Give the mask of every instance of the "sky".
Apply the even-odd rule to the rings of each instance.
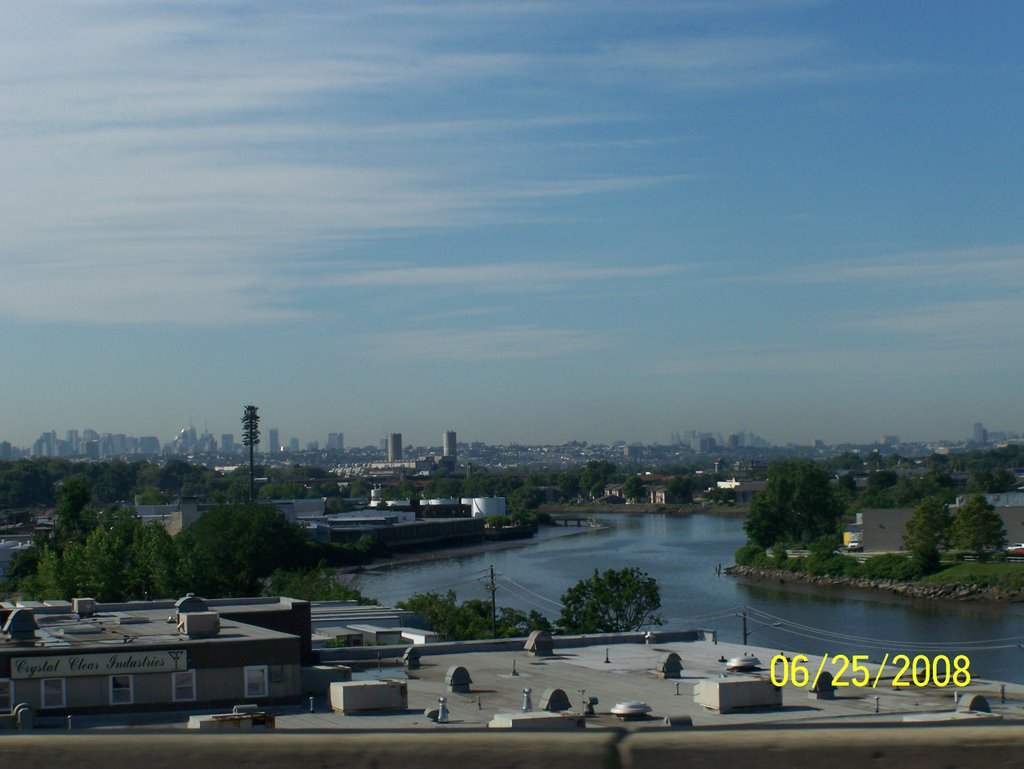
[[[753,432],[777,442],[965,439],[976,421],[993,430],[1024,431],[1019,392],[1024,375],[1024,142],[1024,4],[1017,2],[760,0],[399,2],[220,2],[216,0],[11,0],[0,35],[0,440],[28,446],[45,430],[87,429],[171,438],[185,424],[238,435],[244,405],[258,405],[263,425],[308,442],[344,431],[347,445],[376,444],[387,432],[401,432],[408,444],[439,445],[444,429],[487,443],[669,442],[672,431]]]

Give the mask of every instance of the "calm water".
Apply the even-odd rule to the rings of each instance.
[[[573,536],[553,536],[528,547],[369,571],[358,576],[358,586],[366,594],[390,605],[417,592],[455,590],[460,599],[489,597],[484,585],[487,568],[493,564],[498,575],[498,605],[540,610],[551,618],[558,617],[557,599],[573,583],[599,570],[638,566],[659,580],[662,600],[661,615],[667,628],[703,627],[717,629],[722,640],[741,641],[740,606],[751,607],[749,643],[781,650],[820,653],[868,654],[880,660],[884,653],[970,654],[972,675],[1024,683],[1024,624],[1024,605],[986,604],[912,600],[869,591],[840,588],[780,587],[772,583],[747,581],[716,575],[716,565],[729,566],[736,549],[744,542],[741,519],[709,516],[607,515],[596,518],[606,528],[585,530]],[[941,651],[929,644],[949,644]],[[982,651],[979,646],[1004,647]]]

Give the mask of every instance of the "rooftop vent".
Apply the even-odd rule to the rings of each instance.
[[[408,646],[403,654],[403,662],[407,670],[415,670],[420,668],[420,663],[421,653],[419,649],[414,646]]]
[[[38,627],[32,609],[18,608],[11,612],[3,628],[3,632],[6,638],[15,643],[28,644],[34,643],[36,631]]]
[[[543,693],[540,703],[541,710],[553,712],[559,712],[571,710],[572,705],[565,691],[559,688],[548,688]]]
[[[447,691],[453,693],[469,693],[472,680],[468,671],[465,667],[453,665],[448,671],[445,678],[445,682]]]
[[[553,640],[551,634],[546,631],[535,630],[531,632],[523,649],[534,656],[553,656]]]
[[[208,612],[208,607],[204,599],[197,597],[194,593],[190,592],[183,597],[178,599],[175,603],[175,607],[178,614],[183,614],[195,612]]]
[[[647,703],[638,701],[620,702],[611,707],[610,713],[624,720],[645,719],[652,709]]]
[[[656,670],[659,678],[666,679],[676,679],[680,678],[683,667],[679,654],[673,652],[669,652],[660,659]]]

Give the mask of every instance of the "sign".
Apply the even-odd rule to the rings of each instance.
[[[142,652],[21,657],[11,658],[11,679],[34,679],[127,674],[167,673],[188,670],[186,650],[157,650]]]

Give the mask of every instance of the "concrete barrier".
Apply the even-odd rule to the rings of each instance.
[[[560,764],[598,769],[666,769],[756,767],[760,769],[864,769],[868,767],[898,767],[902,769],[956,769],[981,766],[991,769],[1020,768],[1024,726],[897,726],[889,727],[730,729],[663,731],[586,730],[558,733],[481,732],[438,727],[427,732],[350,732],[213,734],[198,732],[173,734],[96,732],[85,734],[61,732],[3,735],[4,764],[22,769],[130,769],[179,769],[183,766],[242,766],[253,769],[307,769],[311,766],[344,769],[418,769],[443,765],[450,769],[529,769]]]
[[[977,767],[1004,769],[1021,766],[1021,742],[1024,738],[1024,726],[917,728],[895,725],[890,728],[820,728],[729,730],[696,730],[679,733],[637,732],[619,743],[622,768],[628,769],[683,769],[690,767],[726,768],[755,767],[759,769],[810,769],[826,766],[830,769],[864,769],[868,767],[897,767],[901,769],[970,769]]]

